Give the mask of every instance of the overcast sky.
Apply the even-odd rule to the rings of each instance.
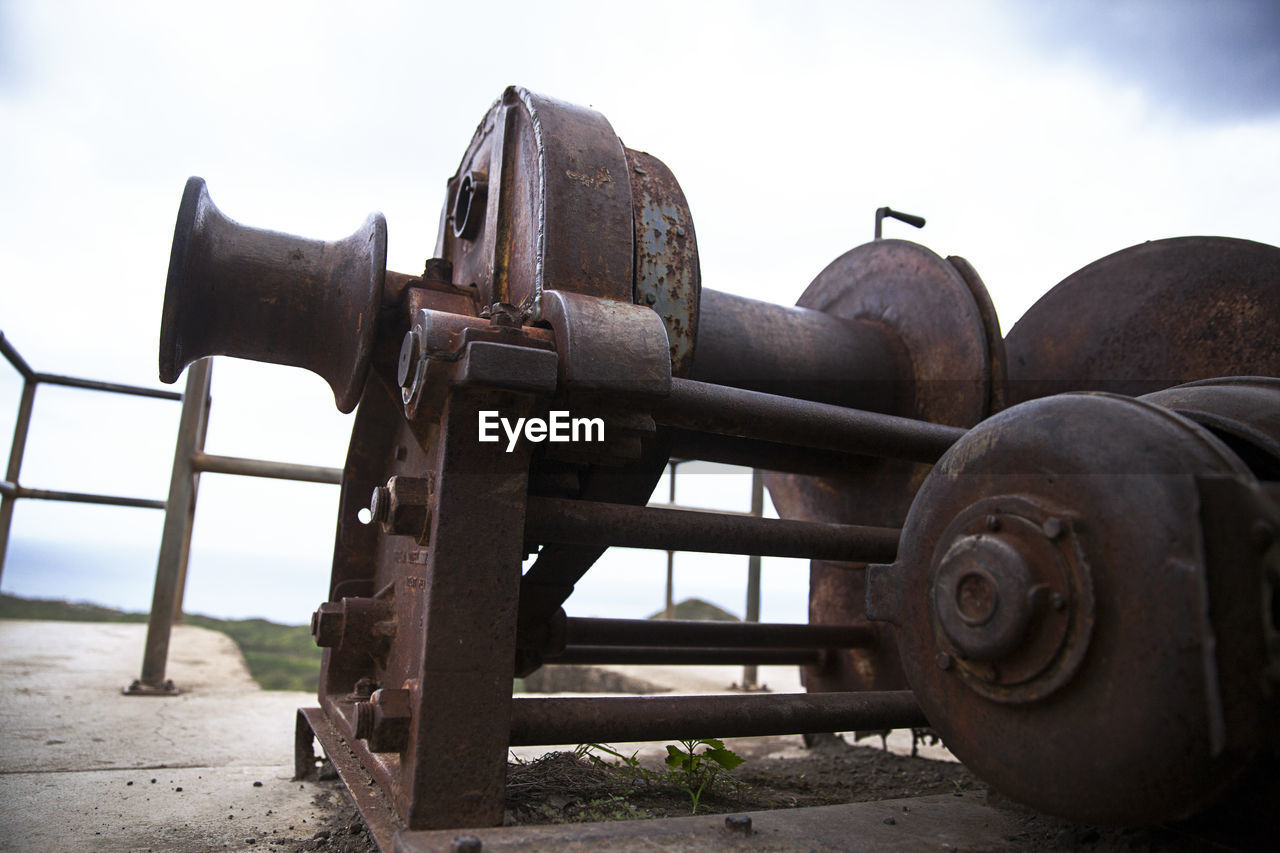
[[[154,386],[160,310],[174,218],[186,176],[201,175],[224,213],[247,224],[327,239],[348,235],[375,209],[388,217],[390,268],[415,273],[433,248],[443,191],[480,117],[511,82],[602,111],[628,146],[651,152],[672,167],[693,208],[706,287],[790,305],[833,258],[871,237],[873,210],[884,204],[928,217],[924,231],[888,222],[886,232],[972,261],[992,293],[1004,330],[1057,281],[1098,257],[1148,239],[1206,233],[1280,244],[1280,5],[1271,2],[961,3],[554,3],[429,4],[0,2],[0,328],[38,371]],[[189,610],[303,622],[326,593],[337,488],[205,475],[201,484],[188,595]],[[179,405],[42,386],[22,474],[26,486],[162,498],[166,491]],[[19,501],[3,591],[148,608],[161,512]],[[350,427],[321,379],[301,371],[219,359],[208,451],[340,466]],[[641,616],[661,605],[664,556],[631,552],[613,556],[591,573],[569,608],[576,615]],[[740,612],[745,559],[681,556],[677,596],[701,595]],[[807,573],[797,561],[766,561],[765,619],[803,621]],[[745,484],[705,472],[684,478],[681,502],[747,501]],[[7,448],[20,387],[14,372],[0,364],[0,439]]]

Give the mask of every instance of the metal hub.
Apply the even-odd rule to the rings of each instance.
[[[1068,682],[1082,661],[1092,632],[1094,603],[1091,577],[1070,518],[1013,495],[978,502],[960,515],[943,534],[932,563],[931,598],[938,659],[971,690],[999,702],[1028,702],[1042,699]]]

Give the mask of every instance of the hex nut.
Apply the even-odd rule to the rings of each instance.
[[[311,632],[317,646],[324,648],[330,648],[337,647],[341,642],[344,626],[344,610],[342,604],[335,602],[322,603],[312,617],[311,624]]]

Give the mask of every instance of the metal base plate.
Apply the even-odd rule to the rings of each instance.
[[[176,696],[181,693],[172,680],[167,680],[158,686],[146,684],[140,680],[136,679],[122,689],[122,694],[130,696],[158,696],[165,697]]]
[[[298,708],[295,738],[295,779],[313,778],[316,774],[317,760],[313,747],[317,740],[356,804],[373,838],[382,852],[387,853],[393,849],[393,838],[402,825],[396,815],[393,807],[367,773],[347,745],[346,740],[334,726],[321,708]]]
[[[985,793],[966,793],[843,805],[663,819],[563,825],[524,826],[466,830],[402,831],[395,837],[394,853],[422,853],[468,849],[491,851],[522,849],[574,851],[689,851],[754,849],[776,851],[903,851],[961,849],[1017,849],[1005,839],[1020,832],[1019,815],[987,807]],[[468,837],[479,842],[468,845]]]

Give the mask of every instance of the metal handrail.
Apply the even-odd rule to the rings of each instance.
[[[142,508],[165,509],[166,503],[161,500],[65,491],[28,488],[20,484],[19,479],[34,403],[35,390],[41,384],[78,388],[128,395],[181,401],[182,393],[160,389],[99,381],[38,372],[34,370],[5,336],[0,331],[0,352],[23,378],[23,386],[5,478],[0,483],[0,577],[2,577],[11,526],[14,505],[18,499],[33,499]]]
[[[199,475],[206,472],[340,485],[343,470],[319,466],[207,454],[203,450],[209,415],[212,359],[204,359],[191,366],[184,392],[36,372],[0,331],[0,352],[22,377],[23,387],[7,470],[0,484],[0,574],[2,578],[14,505],[19,498],[166,510],[141,677],[124,691],[132,695],[177,693],[172,682],[164,678],[171,626],[181,618]],[[43,384],[183,402],[169,491],[165,500],[31,488],[19,484],[19,477],[33,410],[35,389]]]

